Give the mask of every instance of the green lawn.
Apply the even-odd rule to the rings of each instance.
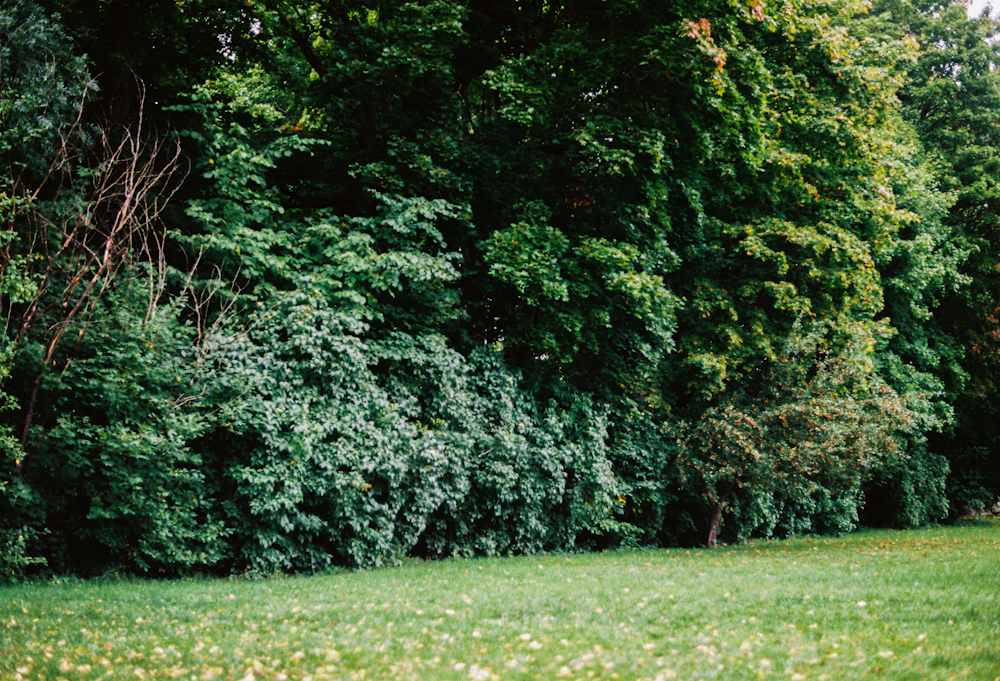
[[[966,526],[901,532],[867,532],[839,538],[807,538],[704,550],[639,551],[408,564],[398,569],[264,580],[106,581],[59,581],[0,588],[0,679],[165,678],[198,679],[694,679],[963,679],[989,681],[1000,678],[1000,522],[986,521]]]

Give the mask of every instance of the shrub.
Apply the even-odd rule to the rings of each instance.
[[[740,505],[742,525],[736,533],[743,537],[761,528],[767,535],[779,527],[788,532],[825,529],[849,529],[856,520],[860,486],[877,471],[905,465],[905,437],[923,419],[875,373],[871,360],[871,338],[857,330],[837,347],[822,326],[807,333],[796,333],[774,365],[767,370],[757,389],[736,395],[709,409],[687,432],[679,460],[692,486],[703,491],[712,509],[707,544],[714,545],[722,513],[731,499]]]

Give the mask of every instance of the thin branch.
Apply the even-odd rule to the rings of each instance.
[[[164,234],[158,227],[159,215],[180,186],[177,177],[182,152],[177,141],[144,141],[143,100],[140,96],[139,116],[133,128],[101,130],[99,147],[88,147],[81,134],[82,103],[75,123],[61,139],[60,148],[40,186],[34,189],[32,202],[39,200],[43,186],[56,181],[60,185],[53,201],[27,214],[29,251],[46,260],[42,277],[22,316],[15,342],[19,342],[42,320],[54,320],[43,328],[45,350],[27,402],[20,437],[22,449],[26,448],[41,385],[68,329],[82,319],[76,342],[63,367],[64,372],[79,348],[101,301],[124,271],[134,270],[140,262],[152,263],[151,242],[157,246],[156,271],[150,272],[151,292],[146,314],[150,314],[165,287]],[[68,170],[70,161],[86,153],[95,155],[95,165],[85,186]],[[26,457],[15,462],[22,472]],[[64,200],[70,209],[59,208]]]
[[[316,72],[322,78],[326,76],[326,70],[312,48],[312,44],[303,33],[295,19],[283,11],[278,11],[279,22],[289,31],[291,37],[307,62]]]

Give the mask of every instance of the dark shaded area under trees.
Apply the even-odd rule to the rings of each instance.
[[[0,390],[0,577],[42,572],[179,574],[193,571],[266,573],[394,564],[403,558],[697,544],[879,525],[916,526],[990,508],[1000,497],[1000,423],[994,398],[1000,364],[1000,83],[996,20],[966,17],[964,5],[902,0],[742,3],[625,0],[377,2],[0,0]]]

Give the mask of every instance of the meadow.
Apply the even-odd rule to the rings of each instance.
[[[626,679],[633,681],[677,679],[788,679],[792,681],[882,678],[896,681],[961,679],[992,681],[1000,677],[1000,522],[989,520],[959,526],[903,531],[867,531],[840,537],[806,537],[705,550],[652,550],[426,562],[412,559],[399,568],[265,579],[99,580],[56,579],[0,588],[0,679],[185,679],[198,680],[445,679],[480,681],[503,679]]]

